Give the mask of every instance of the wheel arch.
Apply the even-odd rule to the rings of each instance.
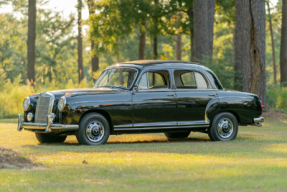
[[[80,118],[79,122],[82,122],[80,121],[84,118],[83,117],[91,113],[98,113],[102,115],[106,118],[108,122],[110,127],[110,130],[112,133],[113,129],[113,125],[110,114],[106,111],[105,110],[97,109],[91,109],[93,110],[89,110],[83,113]]]
[[[239,125],[240,123],[240,118],[238,114],[234,111],[230,110],[221,110],[213,114],[211,119],[210,120],[211,123],[209,124],[211,124],[215,116],[220,113],[226,113],[224,112],[229,113],[230,113],[235,116],[235,117]]]

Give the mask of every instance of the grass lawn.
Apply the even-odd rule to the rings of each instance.
[[[20,132],[16,131],[16,120],[0,120],[0,146],[12,149],[32,159],[36,164],[41,164],[46,168],[36,169],[0,169],[0,191],[133,191],[236,191],[287,191],[287,120],[268,119],[261,128],[252,126],[240,127],[237,139],[230,142],[211,142],[207,135],[199,133],[191,133],[188,139],[182,141],[168,142],[163,134],[147,134],[111,136],[107,144],[100,146],[79,146],[74,136],[69,136],[64,144],[50,145],[39,145],[33,133],[25,131]],[[82,163],[85,159],[87,164]]]

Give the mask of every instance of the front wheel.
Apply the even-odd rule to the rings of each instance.
[[[61,136],[55,135],[44,133],[40,133],[36,132],[35,134],[37,139],[40,143],[63,143],[66,139],[67,136]]]
[[[238,124],[237,120],[233,114],[227,112],[223,112],[216,115],[213,120],[212,123],[211,127],[208,130],[208,134],[211,140],[214,141],[228,141],[233,140],[236,138],[238,131]]]
[[[109,137],[110,133],[110,129],[109,124],[105,117],[100,114],[96,113],[90,113],[86,115],[85,115],[80,122],[79,130],[76,133],[76,137],[79,143],[85,145],[96,145],[105,144],[107,141]]]

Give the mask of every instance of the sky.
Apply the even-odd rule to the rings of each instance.
[[[63,16],[68,18],[69,14],[71,13],[76,14],[77,12],[76,6],[77,4],[77,0],[50,0],[48,4],[41,7],[48,9],[54,9],[58,11],[62,12]],[[82,11],[82,19],[88,19],[89,15],[87,5],[85,5]],[[0,9],[0,13],[5,12],[11,12],[12,10],[12,6],[2,6]],[[271,3],[274,5],[279,1],[277,0],[271,0]]]

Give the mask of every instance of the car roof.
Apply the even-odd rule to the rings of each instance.
[[[151,67],[155,67],[164,68],[169,67],[169,69],[172,65],[172,68],[184,67],[189,68],[193,68],[202,69],[210,71],[210,69],[198,63],[194,62],[190,62],[175,60],[138,60],[134,61],[131,61],[119,63],[115,64],[109,67],[117,67],[122,66],[140,68]]]

